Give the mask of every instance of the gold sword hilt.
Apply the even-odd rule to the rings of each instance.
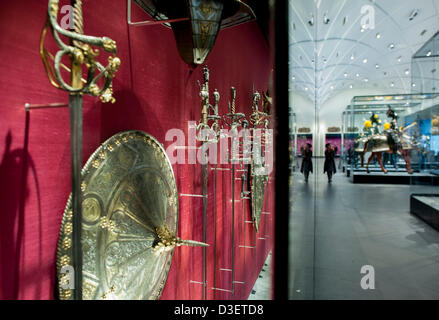
[[[113,95],[112,84],[112,80],[120,65],[121,61],[116,55],[116,43],[112,39],[105,37],[94,37],[83,34],[82,7],[82,0],[76,0],[74,7],[74,27],[75,31],[71,31],[64,29],[58,24],[57,19],[59,8],[59,0],[49,0],[47,21],[43,29],[40,41],[40,52],[45,70],[50,82],[55,87],[67,91],[72,94],[88,94],[94,96],[99,96],[102,102],[115,102]],[[48,50],[44,47],[44,41],[49,27],[54,38],[60,49],[55,55],[50,54]],[[105,67],[98,62],[96,58],[99,54],[99,50],[91,48],[93,46],[97,47],[111,54],[108,58],[108,63]],[[61,60],[64,55],[70,56],[71,64],[71,69],[62,64]],[[61,74],[61,68],[70,72],[70,85],[65,81]],[[82,79],[82,68],[85,63],[87,71],[87,76]],[[61,35],[67,37],[69,41],[68,45],[61,40]],[[104,83],[100,88],[97,82],[104,78]],[[50,61],[48,60],[53,60],[53,67]]]
[[[214,96],[215,105],[213,106],[210,104],[209,99],[210,92],[209,91],[209,70],[206,65],[203,69],[203,73],[204,83],[202,84],[198,81],[200,89],[199,95],[201,99],[201,117],[200,121],[196,127],[197,134],[196,135],[196,139],[201,142],[206,143],[217,143],[219,138],[220,130],[219,121],[221,118],[218,114],[218,106],[220,95],[217,89],[215,89],[213,94]],[[209,121],[213,121],[212,125],[209,125]],[[210,138],[211,135],[214,138]]]
[[[268,114],[259,110],[258,104],[260,100],[260,95],[258,91],[255,91],[253,94],[252,110],[253,110],[252,114],[250,116],[250,121],[254,128],[255,127],[263,123],[263,120],[268,117]]]

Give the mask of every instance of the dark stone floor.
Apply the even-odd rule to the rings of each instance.
[[[342,173],[336,173],[332,184],[327,184],[327,178],[323,174],[323,164],[320,160],[314,162],[315,174],[311,175],[307,185],[300,173],[294,173],[291,194],[292,209],[290,223],[290,299],[439,299],[439,232],[409,213],[410,193],[439,193],[439,188],[435,186],[354,184]],[[375,270],[375,290],[363,290],[359,284],[363,276],[360,272],[363,265],[372,265]]]

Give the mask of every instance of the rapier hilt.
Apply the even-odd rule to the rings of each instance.
[[[243,119],[245,119],[245,115],[242,113],[236,113],[236,89],[233,87],[231,87],[231,100],[229,103],[229,113],[224,115],[223,118],[224,123],[228,125],[232,130],[243,124],[242,123]]]
[[[252,111],[253,111],[251,115],[250,116],[250,123],[255,127],[264,123],[262,122],[269,116],[267,113],[260,111],[259,110],[258,104],[260,100],[260,96],[259,92],[255,91],[253,94]]]
[[[112,80],[121,63],[120,59],[116,55],[116,42],[109,38],[83,35],[82,0],[77,0],[74,5],[74,31],[65,30],[58,24],[57,19],[59,8],[59,0],[49,0],[47,21],[42,33],[40,43],[40,52],[46,72],[51,83],[55,87],[69,92],[72,94],[88,94],[94,96],[99,96],[102,102],[115,102],[112,89]],[[48,27],[50,27],[54,38],[60,49],[53,57],[44,46],[44,42]],[[108,63],[106,67],[100,64],[96,59],[99,54],[99,49],[94,50],[91,46],[96,46],[111,54],[108,58]],[[61,68],[71,73],[71,84],[66,83],[61,74]],[[71,69],[61,63],[61,59],[65,55],[69,56],[72,63]],[[82,78],[82,67],[85,63],[87,70],[86,80]],[[67,37],[70,41],[68,45],[61,40],[60,35]],[[99,87],[97,82],[104,77],[104,83],[102,87]],[[50,64],[49,59],[53,59],[54,65]]]
[[[214,97],[214,105],[212,106],[209,101],[209,69],[205,66],[203,70],[204,83],[202,84],[198,81],[200,89],[201,105],[201,118],[199,123],[196,128],[197,132],[196,139],[202,142],[217,143],[220,135],[220,130],[219,121],[221,118],[218,114],[218,105],[220,97],[219,93],[216,88],[213,93]],[[213,134],[213,139],[208,137]],[[211,120],[212,124],[208,125]]]

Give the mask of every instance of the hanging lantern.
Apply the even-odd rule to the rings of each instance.
[[[240,24],[255,19],[255,15],[251,8],[246,4],[238,0],[187,0],[183,1],[165,0],[134,0],[138,5],[156,20],[163,21],[165,25],[172,28],[180,55],[185,62],[192,65],[198,65],[203,63],[214,46],[218,32],[222,29]],[[173,22],[167,22],[168,19]],[[180,21],[175,22],[176,19]],[[187,17],[187,19],[181,19]]]

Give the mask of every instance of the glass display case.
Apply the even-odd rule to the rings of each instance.
[[[289,108],[289,137],[290,145],[289,143],[290,165],[292,171],[296,171],[297,167],[297,160],[298,156],[297,149],[297,118],[296,114],[290,106]]]
[[[365,165],[372,151],[366,148],[363,153],[360,138],[370,135],[371,131],[375,134],[379,133],[385,134],[392,121],[388,114],[389,109],[396,113],[395,126],[412,141],[412,146],[408,149],[411,167],[414,172],[436,169],[437,163],[435,159],[439,150],[437,141],[439,136],[438,101],[439,94],[429,93],[427,94],[385,95],[381,96],[358,96],[353,98],[350,104],[342,114],[343,130],[343,145],[342,156],[344,168],[350,171],[366,171]],[[385,171],[396,172],[406,172],[406,159],[402,157],[401,152],[395,153],[387,152],[383,149],[382,154]],[[378,172],[382,170],[375,157],[369,165],[369,170]],[[362,155],[364,160],[363,166],[361,162]]]
[[[439,62],[439,32],[438,32],[429,40],[412,56],[411,63],[411,93],[438,93],[438,88],[439,76],[437,71]]]
[[[418,134],[419,146],[418,151],[411,155],[417,160],[418,170],[429,170],[435,173],[437,172],[439,155],[439,107],[437,99],[433,99],[433,103],[423,105],[405,118],[405,125],[409,125],[416,122],[417,126],[412,130],[414,134]],[[421,92],[431,92],[434,97],[437,97],[437,89],[439,80],[437,70],[439,62],[439,32],[438,32],[429,40],[413,55],[411,63],[411,89],[413,94]]]
[[[353,157],[355,158],[354,146],[355,140],[359,134],[359,128],[355,126],[351,123],[353,119],[351,116],[352,112],[348,107],[346,111],[343,111],[342,116],[342,123],[341,146],[341,158],[342,168],[343,172],[346,172],[346,168],[350,165]],[[357,161],[354,159],[354,164]]]

